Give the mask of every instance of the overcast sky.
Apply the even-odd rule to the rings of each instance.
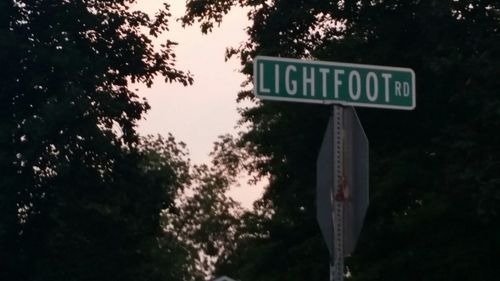
[[[192,72],[195,81],[194,85],[185,87],[180,84],[168,84],[159,79],[151,88],[140,87],[139,94],[147,98],[152,108],[140,124],[139,129],[140,134],[159,134],[166,136],[170,131],[178,141],[182,141],[187,144],[193,164],[209,163],[208,155],[219,135],[236,132],[234,128],[238,119],[236,96],[241,89],[240,85],[244,80],[244,76],[239,73],[239,62],[235,59],[225,62],[224,58],[226,47],[237,46],[247,38],[244,29],[248,24],[245,11],[241,9],[235,9],[225,17],[221,26],[208,35],[202,35],[198,26],[183,28],[175,19],[184,14],[185,1],[177,0],[170,0],[172,17],[170,24],[170,30],[166,35],[170,40],[180,43],[174,50],[177,57],[177,68]],[[247,207],[259,196],[261,190],[245,186],[233,189],[230,193]],[[140,9],[149,12],[153,12],[162,7],[161,1],[140,0]]]

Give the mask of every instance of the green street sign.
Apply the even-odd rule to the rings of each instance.
[[[415,74],[412,69],[395,67],[357,64],[333,62],[304,60],[284,58],[257,56],[254,60],[254,92],[256,97],[263,99],[285,101],[328,104],[339,104],[343,105],[408,110],[414,109],[416,104],[416,95]]]

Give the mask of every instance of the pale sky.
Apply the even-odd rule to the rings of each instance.
[[[239,62],[235,59],[225,62],[225,49],[232,46],[236,47],[247,38],[244,29],[248,24],[245,10],[236,8],[227,15],[219,28],[214,28],[213,32],[207,35],[202,34],[198,25],[184,28],[175,20],[184,14],[185,0],[170,0],[170,10],[173,16],[170,20],[170,31],[164,35],[171,40],[179,43],[174,50],[177,57],[177,68],[192,73],[195,81],[193,85],[185,87],[178,83],[174,84],[165,83],[162,79],[157,79],[152,88],[140,87],[139,95],[146,97],[152,108],[138,127],[140,134],[158,134],[166,136],[170,131],[178,141],[186,142],[190,154],[192,164],[210,163],[208,155],[219,135],[236,132],[235,128],[238,118],[236,98],[245,78],[239,71]],[[242,186],[232,188],[230,194],[248,208],[251,204],[261,193],[261,188]],[[162,7],[161,1],[139,0],[140,9],[147,12],[153,12]]]

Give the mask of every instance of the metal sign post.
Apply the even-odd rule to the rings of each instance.
[[[334,137],[333,141],[334,147],[333,184],[334,188],[333,201],[334,213],[333,217],[334,233],[334,239],[333,243],[334,247],[333,268],[333,281],[343,281],[344,273],[344,255],[343,250],[344,246],[343,227],[343,207],[345,196],[344,192],[345,184],[343,173],[343,127],[343,107],[339,105],[333,105],[333,116],[334,132]]]

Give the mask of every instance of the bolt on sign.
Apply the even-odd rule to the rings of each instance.
[[[412,69],[395,67],[333,62],[303,60],[261,56],[254,58],[254,92],[257,97],[262,99],[327,104],[338,104],[348,106],[356,106],[408,110],[414,109],[416,105],[416,91],[415,74]]]

